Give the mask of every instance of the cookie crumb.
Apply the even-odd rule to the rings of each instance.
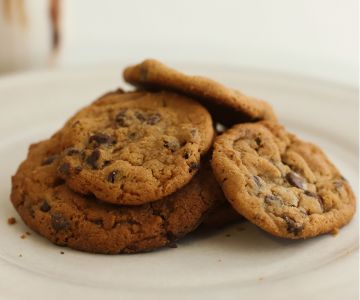
[[[171,243],[167,246],[170,248],[178,248],[178,245],[175,243]]]
[[[16,223],[16,219],[14,217],[10,217],[9,219],[8,217],[7,223],[10,225],[14,225]]]
[[[20,236],[21,239],[25,239],[27,235],[24,233]]]
[[[66,253],[64,251],[60,251],[61,256],[62,255]]]
[[[259,277],[258,279],[259,281],[263,281],[264,279],[264,277]]]
[[[22,257],[22,254],[19,254],[18,257]]]
[[[222,260],[220,259],[218,259],[218,262],[222,262]]]
[[[27,232],[24,233],[29,236],[31,235],[31,233],[27,231]]]

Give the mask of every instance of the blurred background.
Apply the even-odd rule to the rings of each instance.
[[[49,68],[69,68],[89,66],[114,66],[135,63],[145,58],[152,57],[166,62],[207,64],[246,67],[292,73],[299,75],[315,77],[355,86],[358,84],[358,0],[271,0],[183,0],[179,1],[161,0],[105,0],[0,0],[0,76],[11,72]]]

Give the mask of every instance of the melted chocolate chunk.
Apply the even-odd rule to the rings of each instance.
[[[86,160],[87,164],[89,164],[93,169],[97,169],[97,162],[100,157],[100,151],[97,149],[96,149],[89,155],[91,156],[88,156]]]
[[[50,156],[43,160],[41,164],[41,165],[45,166],[43,165],[48,165],[54,162],[54,161],[58,156],[56,155],[52,155],[54,156]]]
[[[189,173],[191,173],[191,172],[200,168],[200,164],[195,162],[194,162],[190,164],[189,167]]]
[[[298,225],[294,220],[287,216],[284,216],[283,218],[285,221],[287,225],[287,230],[290,234],[291,233],[295,235],[298,235],[301,231],[303,229],[303,225]]]
[[[184,159],[189,159],[190,155],[188,152],[185,152],[183,156]]]
[[[58,170],[61,174],[68,175],[70,172],[70,165],[68,163],[64,163],[60,165],[58,169]]]
[[[302,177],[301,177],[297,174],[293,172],[290,172],[286,174],[286,179],[291,185],[300,189],[304,189],[304,181]]]
[[[119,171],[115,170],[111,172],[110,172],[107,177],[107,180],[112,183],[114,183],[117,175],[118,175]]]
[[[100,133],[99,133],[92,135],[89,139],[89,143],[95,142],[96,143],[99,145],[102,144],[115,144],[115,139],[111,137],[108,135]]]
[[[45,199],[40,207],[40,210],[43,212],[49,212],[51,208],[51,207]]]
[[[68,220],[63,217],[60,213],[56,213],[51,216],[51,225],[55,231],[58,231],[63,230],[69,227],[69,223]]]

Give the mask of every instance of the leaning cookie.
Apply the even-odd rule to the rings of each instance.
[[[215,142],[212,163],[214,173],[223,190],[225,195],[235,209],[247,219],[261,228],[276,236],[293,239],[307,238],[334,231],[346,224],[350,221],[355,211],[355,197],[349,184],[321,150],[315,145],[301,141],[296,136],[285,131],[283,127],[277,123],[265,121],[253,124],[239,124],[228,130],[217,138]]]
[[[219,83],[206,77],[198,76],[189,76],[173,69],[153,59],[149,59],[137,65],[126,68],[123,74],[125,81],[139,87],[164,89],[168,89],[183,93],[194,97],[198,99],[209,109],[216,120],[225,125],[232,125],[236,123],[266,119],[275,120],[276,118],[270,105],[264,101],[247,96],[236,90],[226,87]]]
[[[59,162],[58,154],[61,135],[58,133],[50,139],[31,146],[26,160],[22,163],[12,181],[11,201],[26,224],[31,228],[55,244],[89,252],[110,254],[143,252],[168,245],[195,229],[200,223],[208,211],[213,209],[217,202],[222,197],[222,193],[209,169],[203,168],[188,185],[171,195],[161,200],[139,206],[121,206],[104,203],[91,196],[86,197],[71,191],[57,174],[57,166]]]
[[[110,203],[128,205],[138,205],[158,200],[174,192],[188,183],[196,173],[200,166],[201,157],[207,152],[213,140],[214,133],[211,116],[205,108],[191,98],[168,92],[154,93],[143,91],[128,93],[117,92],[107,94],[95,102],[74,115],[66,124],[63,129],[61,162],[58,171],[60,177],[64,179],[70,188],[79,193],[86,194],[94,194],[97,198]]]

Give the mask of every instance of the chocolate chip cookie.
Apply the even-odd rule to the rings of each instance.
[[[31,146],[27,158],[20,166],[16,174],[12,179],[12,186],[11,201],[22,218],[28,226],[56,244],[84,251],[109,254],[142,252],[168,245],[196,228],[209,210],[213,209],[222,193],[211,173],[210,168],[203,168],[188,185],[173,194],[158,201],[138,206],[122,206],[101,202],[93,196],[84,196],[71,191],[57,174],[57,170],[60,160],[59,151],[62,137],[60,132],[50,139]]]
[[[125,81],[137,86],[149,88],[156,88],[173,90],[195,97],[203,103],[211,112],[217,121],[227,126],[242,122],[262,120],[262,119],[277,120],[271,106],[264,101],[247,96],[236,90],[228,88],[217,82],[205,77],[197,76],[189,76],[170,68],[156,60],[149,59],[137,65],[126,68],[123,74]]]
[[[227,198],[235,209],[250,221],[273,235],[285,238],[295,239],[311,237],[336,230],[349,222],[355,211],[355,197],[349,184],[318,146],[300,140],[294,135],[289,133],[280,125],[274,122],[263,121],[258,123],[239,124],[228,130],[215,140],[212,162],[214,173]]]
[[[212,143],[214,132],[211,116],[205,108],[190,98],[169,92],[159,92],[155,93],[142,91],[128,93],[116,92],[107,94],[91,105],[83,109],[70,119],[63,128],[61,163],[58,170],[60,177],[64,179],[70,188],[77,192],[84,194],[94,194],[97,198],[110,203],[129,205],[138,205],[157,200],[169,195],[188,183],[200,167],[201,156],[206,153]]]

